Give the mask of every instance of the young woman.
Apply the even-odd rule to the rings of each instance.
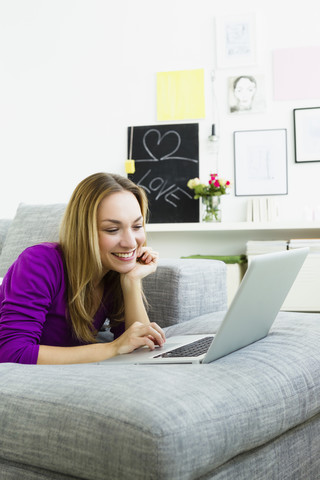
[[[35,364],[59,364],[82,363],[102,361],[116,355],[128,353],[144,345],[152,349],[166,341],[161,327],[154,323],[150,323],[145,309],[141,281],[146,276],[155,271],[157,266],[157,253],[144,245],[146,240],[144,227],[147,210],[147,200],[143,190],[125,177],[103,173],[97,173],[83,180],[76,188],[67,206],[61,227],[59,243],[44,243],[27,248],[9,269],[0,288],[0,362],[11,362]],[[96,336],[107,317],[110,321],[115,340],[109,343],[97,343]]]

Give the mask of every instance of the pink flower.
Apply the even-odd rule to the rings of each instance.
[[[227,181],[226,184],[226,186],[229,186],[230,185],[230,181]]]
[[[216,187],[220,187],[220,185],[219,180],[215,180],[214,185]]]

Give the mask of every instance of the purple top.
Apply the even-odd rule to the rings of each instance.
[[[26,249],[18,258],[9,269],[0,288],[0,362],[9,362],[29,364],[37,364],[39,345],[64,346],[76,346],[82,343],[73,336],[71,325],[66,318],[67,305],[64,267],[61,247],[56,243],[44,243]],[[99,330],[107,317],[107,310],[103,304],[94,317],[94,327]]]

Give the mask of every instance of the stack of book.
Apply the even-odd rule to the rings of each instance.
[[[287,250],[288,246],[287,240],[273,240],[269,241],[248,241],[246,244],[246,254],[248,257],[251,256],[268,253]]]
[[[313,239],[291,239],[289,242],[289,249],[301,248],[305,247],[309,247],[311,253],[319,254],[320,252],[320,238],[314,238],[316,239],[311,238]]]
[[[278,210],[278,205],[275,199],[271,197],[255,197],[248,200],[247,205],[247,222],[273,222],[278,220],[279,213]]]
[[[310,251],[298,275],[296,280],[285,301],[283,307],[286,310],[301,311],[320,312],[320,298],[319,294],[320,288],[320,238],[316,239],[291,239],[289,242],[289,249],[309,247]]]

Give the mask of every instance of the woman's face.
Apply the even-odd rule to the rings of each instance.
[[[250,79],[243,77],[237,82],[237,84],[234,90],[234,94],[239,103],[240,107],[242,107],[246,108],[250,107],[254,96],[256,91],[256,87],[255,83],[250,80]]]
[[[133,269],[137,260],[137,253],[145,241],[145,234],[140,206],[136,198],[131,192],[125,191],[121,191],[112,194],[104,198],[101,202],[98,208],[97,218],[100,254],[104,272],[105,273],[111,269],[120,273],[126,273]]]

